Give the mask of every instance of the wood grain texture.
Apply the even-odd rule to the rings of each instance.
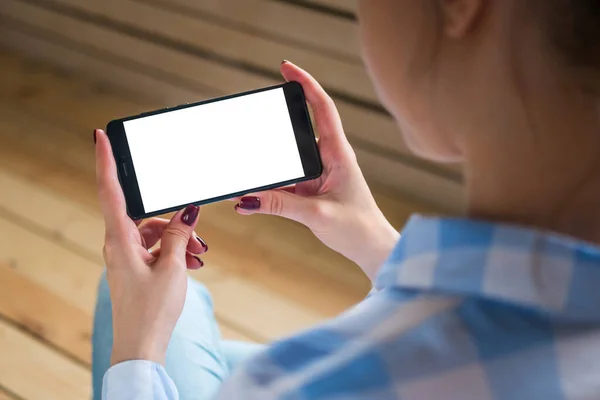
[[[35,230],[41,227],[39,223],[34,225],[29,229],[23,227],[22,221],[18,220],[12,222],[0,216],[0,261],[17,270],[20,274],[59,298],[71,306],[91,316],[95,300],[96,287],[102,270],[100,265],[64,247],[58,242],[52,240],[50,232],[46,231],[46,237],[40,236]],[[27,221],[30,225],[32,221]]]
[[[378,104],[377,97],[365,69],[361,63],[345,61],[331,55],[278,42],[252,32],[237,30],[230,26],[225,26],[219,21],[195,18],[183,13],[176,13],[167,9],[127,0],[108,0],[101,2],[90,0],[58,0],[59,3],[138,29],[142,32],[152,34],[154,38],[162,37],[172,40],[171,46],[175,47],[179,43],[189,46],[190,54],[195,49],[205,57],[217,57],[223,62],[239,63],[250,70],[260,69],[278,78],[278,71],[281,60],[288,59],[302,66],[315,75],[323,85],[331,90]],[[233,12],[255,13],[271,20],[279,19],[265,13],[265,7],[282,6],[276,3],[264,2],[248,4],[236,0]],[[335,28],[327,25],[318,25],[322,30]],[[356,37],[356,32],[348,32],[350,38]],[[304,23],[303,19],[293,18],[297,23]],[[247,20],[251,19],[251,15],[247,15]],[[167,25],[171,29],[163,29]],[[284,19],[286,14],[280,14]],[[242,10],[237,9],[241,4]]]
[[[19,273],[17,268],[0,264],[0,281],[2,285],[0,292],[0,315],[15,325],[59,348],[82,363],[87,365],[91,364],[91,320],[88,314],[68,303],[38,284]]]
[[[91,381],[88,370],[78,365],[5,322],[0,320],[0,348],[2,352],[0,359],[0,384],[20,397],[26,399],[71,400],[79,400],[91,397]]]
[[[232,29],[245,30],[267,37],[277,42],[289,44],[291,49],[296,46],[309,49],[354,63],[362,63],[356,23],[349,20],[303,8],[290,3],[282,2],[258,0],[205,0],[201,1],[187,0],[136,0],[162,8],[169,9],[188,14],[204,19],[213,19],[224,23]]]

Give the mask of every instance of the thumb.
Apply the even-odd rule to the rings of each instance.
[[[284,190],[273,190],[247,195],[240,198],[238,204],[234,207],[238,213],[244,215],[249,215],[257,213],[275,215],[287,218],[303,224],[308,225],[314,214],[318,209],[318,200],[314,198],[308,198],[302,197]]]
[[[161,252],[160,258],[167,257],[179,257],[183,260],[185,256],[188,242],[194,231],[198,219],[199,211],[199,207],[194,205],[188,205],[186,208],[176,213],[165,228],[161,238]]]

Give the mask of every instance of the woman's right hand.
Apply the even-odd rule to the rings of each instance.
[[[238,213],[246,215],[257,213],[277,215],[288,218],[306,225],[324,244],[358,264],[370,278],[374,279],[379,268],[387,258],[399,237],[398,233],[388,222],[376,204],[357,162],[355,154],[346,138],[338,112],[333,101],[319,84],[310,74],[289,62],[284,61],[281,66],[281,72],[286,81],[297,81],[302,85],[308,103],[312,109],[316,129],[319,135],[318,144],[323,164],[323,173],[318,179],[299,183],[292,187],[262,192],[243,196],[235,207]]]

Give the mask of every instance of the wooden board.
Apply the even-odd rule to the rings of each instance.
[[[91,322],[89,314],[75,307],[19,273],[18,268],[0,264],[0,280],[2,288],[0,292],[0,315],[14,325],[51,344],[59,348],[85,365],[91,365]]]
[[[46,237],[42,237],[35,231],[41,228],[40,222],[30,221],[31,230],[22,227],[22,220],[8,221],[5,211],[0,219],[0,261],[17,270],[20,274],[64,301],[71,306],[91,315],[95,302],[96,287],[101,273],[101,268],[99,264],[71,251],[52,240],[51,231],[43,232]]]
[[[232,29],[254,33],[284,44],[289,44],[289,48],[298,47],[305,48],[353,63],[362,63],[356,23],[352,21],[301,7],[294,4],[283,2],[256,0],[204,0],[200,1],[188,0],[137,0],[157,7],[207,20],[213,19]]]
[[[279,78],[279,65],[282,59],[288,59],[307,69],[331,91],[378,105],[377,97],[365,69],[361,63],[347,61],[327,54],[285,44],[252,32],[236,30],[229,26],[225,26],[219,21],[195,18],[186,13],[176,13],[163,8],[127,0],[107,0],[100,2],[89,0],[57,0],[60,4],[74,8],[139,30],[140,37],[145,33],[150,35],[159,43],[158,37],[172,40],[168,44],[174,48],[185,45],[190,53],[195,49],[198,54],[208,58],[216,58],[223,63],[237,64],[248,70]],[[252,4],[238,1],[228,5],[238,12],[252,12],[274,21],[273,15],[266,15],[263,6],[283,6],[276,3],[263,2]],[[306,21],[292,17],[298,24]],[[322,30],[333,28],[325,25],[320,25]],[[354,32],[349,32],[351,38],[356,36]],[[252,15],[247,15],[247,20],[252,19]],[[164,26],[173,27],[165,30]],[[243,9],[237,9],[241,4]],[[290,26],[289,29],[299,27]],[[227,5],[223,4],[221,9]]]
[[[91,380],[87,369],[78,365],[3,321],[0,321],[0,348],[2,352],[0,359],[0,385],[20,397],[25,399],[70,400],[91,398]]]

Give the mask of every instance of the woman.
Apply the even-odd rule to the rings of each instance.
[[[158,399],[192,398],[247,399],[588,399],[600,397],[600,123],[600,2],[594,0],[372,0],[361,2],[359,16],[366,62],[382,101],[395,118],[410,148],[425,158],[441,162],[463,162],[468,202],[465,219],[413,217],[404,229],[400,240],[375,204],[348,143],[333,102],[310,75],[287,61],[280,68],[285,79],[301,82],[314,113],[325,169],[321,179],[297,185],[295,193],[271,191],[242,198],[236,209],[240,214],[265,213],[291,218],[308,226],[325,244],[359,264],[372,280],[375,289],[365,301],[337,318],[318,327],[265,348],[235,348],[220,341],[206,290],[186,278],[186,267],[197,267],[199,262],[185,252],[199,253],[203,246],[192,236],[199,210],[191,205],[168,222],[154,219],[152,230],[139,232],[126,213],[106,135],[97,131],[98,183],[107,228],[105,254],[114,328],[114,344],[110,358],[110,305],[103,281],[96,318],[94,368],[98,398],[103,372],[105,399],[145,398]],[[153,256],[144,250],[162,237],[161,255]]]

